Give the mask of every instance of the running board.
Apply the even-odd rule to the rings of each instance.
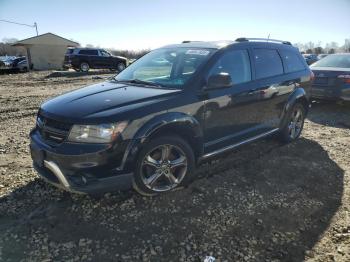
[[[200,157],[199,162],[203,161],[204,160],[215,156],[222,153],[230,150],[237,147],[251,142],[256,140],[260,138],[262,138],[275,133],[280,130],[279,129],[279,127],[268,132],[266,132],[248,139],[235,144],[230,145],[214,151],[206,154]]]

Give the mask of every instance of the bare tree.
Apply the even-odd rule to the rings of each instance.
[[[345,39],[344,44],[342,47],[342,51],[346,52],[350,52],[350,39]]]

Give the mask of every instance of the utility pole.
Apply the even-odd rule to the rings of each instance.
[[[38,35],[38,33],[37,24],[38,23],[34,22],[34,28],[35,26],[37,37]]]
[[[34,22],[34,25],[25,24],[12,21],[1,19],[0,18],[0,22],[4,22],[18,25],[25,26],[33,28],[37,29],[36,30],[36,33],[38,37],[38,33],[37,24],[38,23]]]

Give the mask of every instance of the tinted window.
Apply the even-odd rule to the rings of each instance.
[[[283,72],[283,68],[281,59],[277,51],[272,49],[254,49],[254,59],[256,70],[256,78],[258,79],[282,74]]]
[[[248,54],[246,50],[232,50],[234,51],[229,51],[222,56],[216,63],[211,70],[209,75],[214,75],[222,73],[227,73],[231,76],[233,84],[237,84],[246,82],[251,80],[251,71],[249,58]]]
[[[98,55],[98,54],[97,50],[81,50],[80,49],[79,54],[86,55]]]
[[[111,55],[109,53],[103,50],[100,51],[102,56],[108,57]]]
[[[350,55],[329,55],[327,56],[321,60],[313,64],[312,67],[333,67],[346,68],[350,68]]]
[[[74,49],[67,49],[66,54],[68,55],[73,53]]]
[[[298,54],[295,53],[287,50],[280,50],[280,53],[282,57],[284,63],[285,69],[287,73],[292,72],[300,71],[305,69],[304,64],[300,58]]]

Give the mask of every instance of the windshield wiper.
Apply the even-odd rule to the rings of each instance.
[[[164,87],[163,85],[156,83],[142,80],[138,79],[123,80],[119,80],[115,79],[115,81],[123,83],[128,83],[139,84],[148,86],[157,87]]]

